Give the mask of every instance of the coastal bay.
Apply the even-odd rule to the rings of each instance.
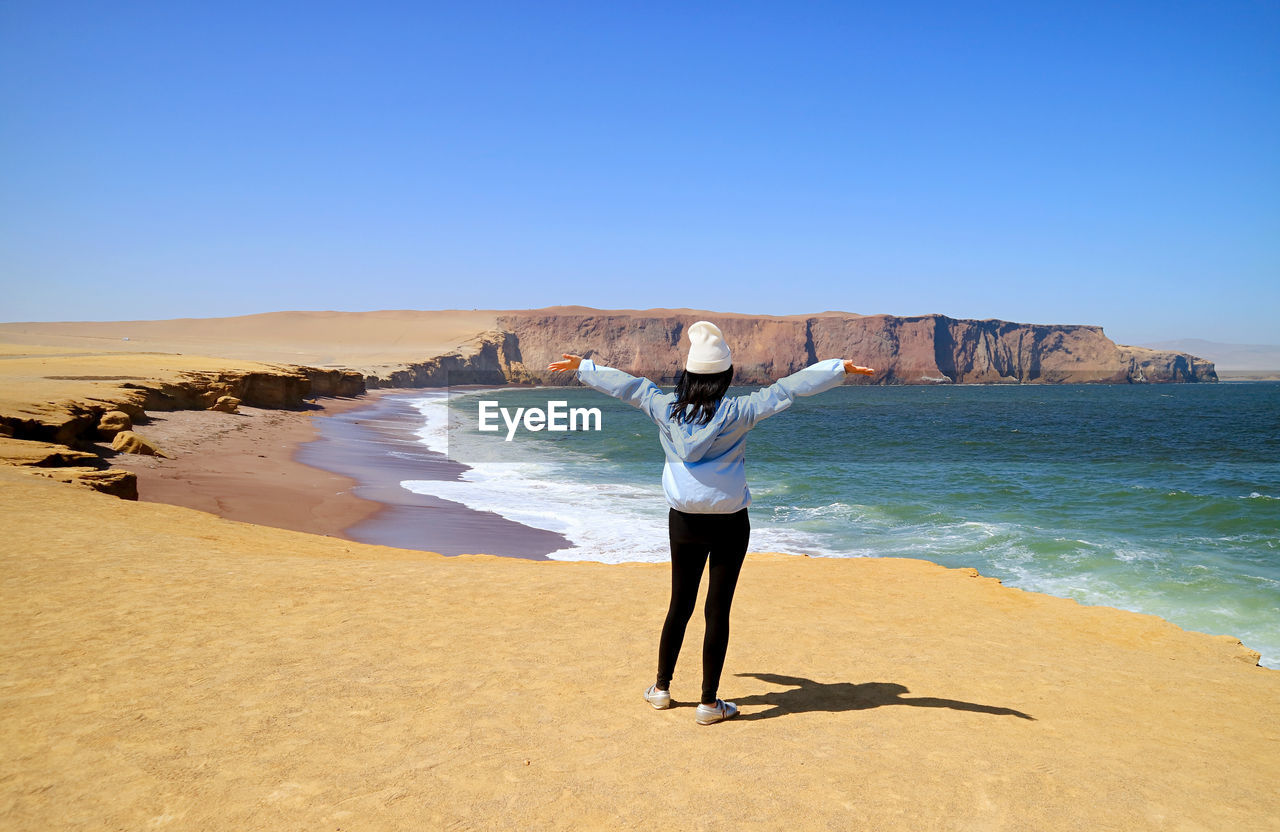
[[[239,416],[195,408],[229,388],[279,401],[303,374],[285,367],[188,356],[83,355],[67,350],[1,361],[7,402],[33,389],[40,395],[15,410],[40,430],[71,432],[91,412],[144,400],[187,407],[147,411],[136,430],[174,457],[150,462],[109,456],[102,463],[128,465],[141,493],[160,494],[159,470],[171,465],[170,500],[187,479],[201,500],[254,482],[259,523],[240,522],[195,508],[99,493],[78,475],[96,456],[38,439],[7,439],[0,474],[0,513],[6,524],[0,591],[1,728],[8,753],[0,768],[0,815],[14,828],[92,829],[105,825],[216,829],[480,825],[568,828],[670,824],[761,826],[783,817],[803,827],[946,828],[1267,828],[1280,813],[1276,795],[1280,676],[1234,636],[1190,632],[1157,617],[1015,589],[972,568],[949,568],[907,556],[843,558],[752,552],[739,591],[725,691],[743,710],[738,721],[707,730],[691,719],[694,660],[687,657],[674,685],[677,708],[656,713],[641,699],[671,577],[663,564],[536,561],[479,554],[451,557],[348,540],[336,524],[376,522],[383,508],[356,495],[361,479],[295,463],[298,445],[331,425],[378,432],[377,452],[417,450],[401,396],[298,399],[293,408],[245,404]],[[316,534],[271,527],[290,519],[267,510],[274,500],[307,508],[292,515]],[[690,656],[702,633],[697,616],[687,633]],[[236,460],[262,460],[235,480]],[[210,507],[230,516],[235,504],[214,498]],[[447,461],[434,459],[433,476],[451,476]],[[227,473],[201,482],[201,465]],[[370,514],[341,515],[344,501]]]

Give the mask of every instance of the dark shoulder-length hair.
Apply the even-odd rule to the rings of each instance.
[[[670,414],[674,421],[689,424],[707,425],[714,414],[717,406],[729,387],[733,377],[734,370],[731,366],[722,372],[709,374],[695,373],[682,370],[677,377],[675,393],[676,398],[671,407]]]

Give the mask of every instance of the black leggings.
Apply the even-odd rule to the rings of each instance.
[[[672,508],[669,512],[669,531],[672,555],[672,588],[670,604],[662,631],[658,659],[657,686],[663,690],[669,687],[685,634],[686,626],[694,610],[702,574],[709,555],[710,559],[710,579],[705,608],[706,626],[703,649],[702,703],[714,703],[726,654],[731,604],[749,541],[750,526],[746,507],[732,514],[690,514]]]

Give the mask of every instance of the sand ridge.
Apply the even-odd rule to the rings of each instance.
[[[701,621],[695,615],[673,687],[679,707],[657,713],[639,697],[650,676],[670,576],[662,565],[607,566],[474,557],[446,558],[237,523],[181,507],[125,501],[0,469],[0,512],[6,521],[0,588],[0,729],[6,753],[0,761],[0,819],[6,828],[343,829],[465,828],[924,829],[1268,829],[1280,819],[1280,673],[1250,665],[1247,652],[1223,639],[1186,632],[1156,618],[1008,589],[993,580],[919,561],[750,555],[738,595],[722,695],[740,703],[740,720],[708,728],[693,724]]]
[[[71,352],[184,353],[247,361],[271,362],[322,367],[359,367],[421,360],[454,350],[495,325],[496,313],[484,310],[389,310],[359,313],[291,311],[221,318],[192,318],[148,321],[0,323],[0,342],[12,349],[54,346]]]
[[[121,401],[128,385],[141,383],[180,384],[190,373],[216,373],[231,370],[243,372],[281,372],[279,365],[244,360],[234,361],[218,357],[166,353],[88,352],[73,347],[27,346],[0,341],[0,413],[31,417],[66,411],[76,405]]]

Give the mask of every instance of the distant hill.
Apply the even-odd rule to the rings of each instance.
[[[1158,350],[1188,353],[1206,359],[1214,364],[1217,370],[1240,371],[1280,371],[1280,345],[1235,344],[1188,338],[1143,344],[1142,346]]]

